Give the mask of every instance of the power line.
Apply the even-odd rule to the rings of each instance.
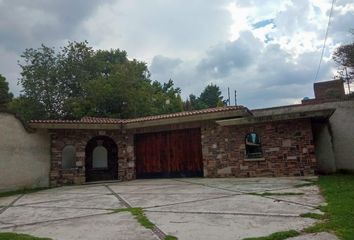
[[[330,24],[333,10],[335,3],[336,0],[332,0],[332,4],[328,20],[327,28],[326,31],[323,45],[320,59],[318,67],[316,73],[314,81],[315,83],[317,80],[317,79],[321,65],[324,53],[325,48],[328,35],[329,29]]]

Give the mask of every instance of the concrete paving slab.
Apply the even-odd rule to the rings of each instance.
[[[144,187],[136,187],[135,189],[129,188],[131,189],[125,193],[144,193],[165,194],[220,194],[231,195],[235,193],[230,191],[205,186],[197,185],[193,185],[195,184],[191,185],[170,185],[157,187],[155,186],[149,186],[144,185]],[[113,191],[120,193],[124,192],[121,187],[116,186],[112,186],[114,187],[111,187]]]
[[[291,192],[296,193],[313,194],[320,194],[320,190],[319,190],[318,186],[314,185],[310,186],[300,187],[294,187],[286,189],[274,190],[269,191],[267,192],[274,193],[282,193]],[[260,193],[262,193],[261,191]]]
[[[106,186],[106,184],[116,193],[134,207],[144,207],[146,213],[150,220],[158,225],[165,233],[175,235],[180,239],[241,239],[245,237],[269,235],[273,232],[304,228],[314,223],[314,219],[297,217],[302,213],[313,212],[320,212],[313,207],[323,200],[316,186],[296,188],[294,186],[303,183],[309,183],[301,178],[229,178],[221,179],[192,178],[188,179],[152,179],[79,186],[55,188],[25,195],[0,215],[0,231],[18,231],[38,236],[49,237],[56,239],[139,239],[158,239],[152,232],[141,227],[129,213],[109,214],[108,209],[125,207]],[[266,191],[273,192],[301,192],[305,195],[293,196],[273,196],[265,197],[247,194],[243,192],[257,192],[261,193]],[[12,199],[2,201],[8,204]]]
[[[315,194],[306,194],[304,195],[290,195],[274,196],[270,196],[271,198],[280,200],[284,200],[294,202],[305,205],[310,206],[317,207],[324,204],[325,202],[322,196]]]
[[[315,210],[311,207],[304,206],[285,202],[263,197],[251,195],[238,195],[229,197],[211,200],[207,200],[198,202],[184,203],[168,206],[159,207],[148,209],[154,211],[159,211],[188,212],[194,212],[217,213],[228,213],[251,214],[283,215],[296,216],[304,213],[311,212],[316,212],[319,210]]]
[[[5,212],[1,214],[1,221],[10,224],[20,225],[25,224],[31,224],[40,222],[56,220],[70,218],[74,218],[92,215],[103,214],[111,212],[107,210],[82,209],[58,208],[35,207],[23,206],[20,207],[12,207],[8,208]]]
[[[315,186],[310,186],[298,188],[294,188],[286,189],[281,190],[267,191],[267,193],[299,193],[304,195],[280,195],[268,196],[275,199],[290,201],[305,205],[316,207],[321,205],[325,205],[325,199],[320,195],[320,191],[318,187],[318,186],[313,185]],[[265,192],[261,192],[259,193],[263,193]]]
[[[81,185],[79,186],[66,186],[44,190],[37,193],[40,194],[49,194],[47,193],[54,194],[63,194],[61,193],[70,194],[106,194],[111,192],[103,185]]]
[[[30,234],[35,236],[52,238],[54,240],[73,240],[77,239],[94,240],[100,239],[109,240],[159,240],[150,230],[146,229],[137,223],[137,222],[130,213],[124,213],[103,215],[91,217],[87,217],[76,219],[45,223],[33,225],[17,227],[14,232]]]
[[[177,194],[171,193],[173,194],[159,193],[124,193],[119,195],[125,200],[132,206],[137,207],[144,207],[142,208],[151,207],[156,207],[166,205],[179,203],[191,201],[195,201],[202,200],[219,198],[231,195],[227,194],[220,193],[210,194],[211,193],[204,194]]]
[[[334,235],[326,232],[322,232],[320,233],[308,234],[296,237],[290,238],[287,239],[289,240],[336,240],[340,239],[338,238]]]
[[[175,181],[180,179],[182,178],[172,179],[174,178],[170,178],[168,179],[140,179],[128,181],[120,182],[119,183],[107,184],[110,186],[114,185],[129,186],[140,185],[138,186],[151,185],[188,185],[191,183],[188,183],[180,181]]]
[[[4,197],[0,197],[0,206],[7,206],[12,203],[15,199],[16,199],[21,195],[14,195],[12,196]]]
[[[12,224],[2,223],[0,221],[0,233],[2,228],[7,229],[14,227],[16,225]]]
[[[180,240],[216,240],[228,240],[232,239],[236,240],[248,237],[255,237],[264,236],[279,231],[285,231],[293,229],[300,230],[311,224],[315,223],[316,220],[296,217],[272,217],[250,216],[229,215],[217,214],[199,214],[177,213],[171,213],[167,212],[163,213],[150,212],[146,212],[147,216],[164,232],[176,236]]]
[[[54,207],[77,208],[81,208],[102,209],[112,209],[123,208],[125,207],[123,203],[119,202],[115,196],[111,194],[112,195],[100,195],[102,196],[97,195],[88,197],[84,197],[73,199],[73,198],[66,200],[55,201],[45,202],[34,204],[28,204],[25,206],[29,206],[38,207],[38,206],[45,207]]]
[[[305,181],[304,178],[293,178],[291,177],[289,178],[230,178],[215,179],[201,178],[197,178],[183,179],[181,180],[190,183],[201,184],[209,186],[228,189],[233,191],[252,192],[261,192],[266,191],[279,190],[288,188],[292,188],[297,185],[300,184],[308,183],[308,181]],[[307,178],[310,179],[315,179],[313,178]]]
[[[166,190],[181,187],[181,185],[176,185],[178,184],[172,185],[156,185],[158,184],[153,185],[149,185],[145,184],[146,185],[117,185],[109,186],[114,192],[119,193],[157,193],[164,192],[164,190]]]
[[[53,201],[53,202],[57,201],[73,199],[81,199],[79,198],[88,199],[97,196],[103,196],[105,195],[95,193],[91,194],[68,194],[64,192],[56,193],[36,193],[26,194],[21,198],[14,204],[16,206],[29,204],[33,204],[45,202],[49,202]]]

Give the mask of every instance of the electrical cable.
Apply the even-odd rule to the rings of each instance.
[[[320,59],[319,63],[314,80],[315,83],[317,80],[317,79],[320,69],[323,57],[326,44],[326,43],[328,36],[329,28],[331,20],[333,10],[335,3],[336,0],[332,0],[332,4],[329,16],[327,27],[326,31],[323,45]]]

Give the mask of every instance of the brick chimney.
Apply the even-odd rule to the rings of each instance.
[[[345,97],[344,85],[342,80],[334,80],[330,81],[314,83],[314,88],[315,100],[320,100],[341,99]]]

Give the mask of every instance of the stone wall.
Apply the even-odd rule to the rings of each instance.
[[[94,137],[99,136],[107,136],[114,140],[118,148],[118,157],[117,155],[118,163],[118,180],[130,180],[135,178],[134,152],[133,139],[132,135],[123,134],[119,131],[91,130],[51,130],[51,157],[50,180],[50,186],[57,186],[65,184],[80,184],[85,183],[85,150],[87,142]],[[62,169],[62,149],[68,145],[74,145],[76,152],[76,167],[69,169]]]
[[[38,131],[27,131],[26,129],[19,119],[15,117],[15,115],[10,113],[0,112],[0,191],[6,191],[26,188],[47,187],[49,183],[50,150],[49,143],[49,136],[46,130]]]
[[[315,156],[310,120],[294,120],[280,122],[266,123],[254,125],[221,127],[211,121],[185,124],[168,125],[156,127],[117,131],[81,130],[52,130],[51,135],[51,141],[52,157],[50,177],[52,186],[67,184],[80,184],[85,182],[85,148],[88,141],[95,136],[103,135],[112,138],[118,146],[118,180],[130,180],[135,178],[134,134],[200,127],[202,133],[201,140],[203,156],[204,177],[251,177],[274,176],[297,176],[314,174],[317,169],[317,164]],[[255,132],[261,137],[263,156],[258,159],[247,159],[245,153],[245,135],[250,132]],[[65,170],[61,168],[62,150],[66,145],[74,145],[76,149],[76,168]]]
[[[293,121],[276,122],[256,125],[222,127],[215,124],[210,124],[202,128],[202,140],[204,164],[204,177],[251,177],[274,176],[297,176],[314,174],[317,166],[314,151],[310,120],[297,120]],[[255,132],[260,136],[262,144],[263,157],[258,159],[247,159],[245,152],[245,135],[250,132]]]
[[[265,109],[253,110],[254,116],[274,115],[283,114],[294,110],[299,111],[303,111],[327,109],[333,108],[335,111],[329,119],[328,124],[328,141],[317,141],[318,145],[316,147],[320,149],[324,149],[327,151],[318,151],[316,156],[321,169],[325,169],[328,174],[328,169],[333,172],[337,170],[347,170],[354,171],[354,149],[353,145],[354,141],[354,122],[353,118],[354,114],[354,99],[350,99],[343,101],[338,101],[324,102],[316,104],[297,105],[277,107]],[[334,157],[329,157],[327,153],[329,149],[332,149]],[[319,139],[322,136],[318,136]]]

